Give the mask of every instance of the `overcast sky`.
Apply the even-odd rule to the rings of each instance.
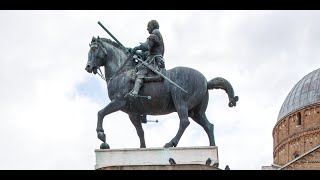
[[[94,169],[95,161],[95,149],[99,148],[101,142],[96,136],[97,112],[110,102],[107,93],[107,87],[101,78],[85,71],[90,40],[94,36],[112,38],[96,23],[100,20],[124,46],[133,47],[144,41],[148,37],[147,26],[148,21],[154,19],[158,20],[165,43],[166,51],[164,56],[167,70],[177,66],[192,67],[202,72],[208,81],[216,77],[223,77],[231,83],[240,100],[235,108],[229,108],[227,94],[222,90],[210,90],[208,107],[206,113],[209,121],[215,125],[215,139],[218,147],[220,168],[224,169],[227,164],[232,169],[259,169],[263,166],[271,165],[273,161],[273,144],[272,131],[277,119],[281,106],[287,95],[296,83],[308,73],[320,67],[320,11],[104,11],[0,11],[1,32],[0,37],[0,86],[0,140],[1,144],[0,155],[0,169]],[[125,112],[116,112],[105,117],[103,126],[105,130],[108,144],[113,148],[136,148],[140,146],[139,139],[134,128]],[[143,124],[147,147],[161,147],[175,136],[180,121],[176,112],[165,116],[148,116],[152,120],[158,119],[160,123],[151,123]],[[190,123],[177,146],[181,147],[209,145],[208,138],[203,128],[190,119]]]

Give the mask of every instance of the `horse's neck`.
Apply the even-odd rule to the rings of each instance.
[[[127,55],[121,50],[109,44],[105,43],[105,48],[106,46],[108,50],[107,61],[105,64],[104,69],[105,67],[105,78],[108,79],[109,79],[117,74],[121,74],[120,73],[129,69],[133,68],[134,64],[133,61],[130,61],[126,63],[125,67],[124,67],[118,72],[119,69],[127,59]]]

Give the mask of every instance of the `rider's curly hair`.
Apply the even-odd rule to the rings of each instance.
[[[148,22],[148,25],[150,25],[154,28],[152,29],[159,29],[159,25],[157,21],[156,20],[152,20]]]

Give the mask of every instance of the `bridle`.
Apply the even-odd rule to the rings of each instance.
[[[97,70],[97,73],[103,80],[107,82],[111,80],[118,75],[119,75],[119,72],[123,69],[127,62],[131,59],[134,54],[132,54],[134,53],[130,54],[126,61],[121,65],[113,76],[107,79],[103,75],[102,70],[101,72],[100,66],[97,66],[96,62],[93,62],[93,65],[97,67],[97,68],[100,72],[100,74]],[[102,48],[104,54],[107,55],[107,51],[106,48],[103,43],[99,42],[100,41],[96,41],[91,44],[89,44],[91,48],[93,45],[96,49],[97,47],[99,52],[99,48],[101,47],[101,50]]]
[[[88,45],[91,47],[92,49],[92,47],[97,48],[97,52],[98,50],[99,52],[100,46],[101,48],[102,49],[104,54],[107,55],[107,52],[103,44],[102,43],[102,47],[101,47],[101,43],[97,42],[92,42],[94,43]],[[98,67],[96,68],[100,71],[97,71],[97,73],[103,80],[107,82],[108,81],[112,78],[108,79],[106,79],[101,70],[99,65],[96,64],[96,61],[95,61],[93,62],[92,62],[95,67]]]

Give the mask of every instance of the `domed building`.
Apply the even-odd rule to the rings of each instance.
[[[302,169],[320,169],[320,69],[317,69],[303,77],[293,88],[287,96],[281,108],[275,125],[273,131],[273,166],[277,169]]]

